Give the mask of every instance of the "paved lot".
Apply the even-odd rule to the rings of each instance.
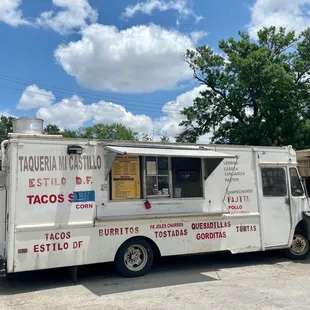
[[[227,254],[218,254],[166,259],[156,266],[150,274],[142,278],[126,279],[120,277],[114,272],[113,265],[107,264],[96,265],[80,268],[79,282],[76,286],[70,281],[68,269],[22,274],[9,281],[0,278],[0,309],[88,309],[121,310],[126,309],[156,309],[199,310],[212,309],[285,309],[310,309],[310,296],[309,292],[310,280],[310,260],[296,263],[286,260],[277,252],[234,255]]]

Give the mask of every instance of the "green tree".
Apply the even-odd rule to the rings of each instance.
[[[44,132],[45,134],[56,135],[62,135],[63,137],[70,138],[78,138],[77,131],[75,130],[70,130],[66,129],[62,130],[59,128],[59,126],[53,124],[49,124],[44,128]]]
[[[78,138],[77,132],[74,130],[72,130],[64,129],[61,133],[62,136],[66,138]]]
[[[15,118],[14,117],[1,115],[0,118],[0,142],[2,142],[4,140],[8,139],[8,133],[12,133],[13,131],[13,127],[12,123]]]
[[[155,133],[155,132],[154,128],[151,133],[152,134],[149,134],[143,133],[141,139],[144,142],[158,142],[167,143],[169,142],[169,138],[167,133],[166,131],[161,134],[162,133]]]
[[[92,126],[84,127],[78,129],[77,132],[78,137],[89,138],[103,139],[110,140],[137,140],[137,134],[134,130],[123,125],[118,123],[115,123],[110,125],[104,124],[96,124]]]
[[[85,138],[96,139],[119,140],[136,140],[137,133],[131,129],[121,124],[116,123],[111,125],[101,124],[96,124],[92,126],[85,127],[81,127],[75,130],[67,130],[69,129],[62,130],[56,125],[50,124],[45,127],[44,132],[47,134],[52,134],[57,135],[59,134],[67,138]]]
[[[61,134],[61,130],[57,125],[49,124],[44,128],[44,133],[50,135],[59,135]]]
[[[141,139],[143,142],[154,142],[154,137],[148,134],[144,133],[143,132]]]
[[[308,120],[306,120],[301,129],[297,136],[299,136],[298,141],[301,141],[296,146],[297,149],[310,149],[310,119]]]
[[[253,42],[247,34],[239,32],[239,39],[231,38],[219,41],[220,54],[215,54],[211,48],[204,46],[199,47],[195,50],[188,50],[183,57],[192,70],[195,79],[200,83],[205,86],[205,90],[201,92],[201,96],[195,99],[192,107],[185,108],[182,112],[187,118],[180,125],[185,127],[184,131],[177,137],[177,141],[196,142],[199,136],[213,131],[212,142],[217,143],[264,145],[283,145],[292,144],[295,148],[300,148],[310,144],[308,131],[309,127],[306,122],[309,117],[310,87],[310,28],[298,35],[293,31],[288,31],[284,28],[268,27],[259,31],[257,40]]]
[[[167,132],[165,132],[161,135],[160,140],[160,142],[164,143],[168,143],[170,140],[167,134]]]
[[[85,138],[96,139],[119,140],[137,140],[137,133],[131,129],[121,124],[116,123],[111,125],[101,124],[96,124],[92,126],[85,127],[81,127],[75,130],[70,130],[66,129],[62,130],[56,125],[51,124],[47,125],[44,129],[44,133],[48,134],[57,135],[61,135],[67,138]]]

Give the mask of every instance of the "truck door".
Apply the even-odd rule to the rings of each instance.
[[[288,245],[291,231],[291,217],[288,185],[289,183],[288,172],[286,167],[269,167],[261,167],[261,178],[262,184],[261,207],[262,225],[264,240],[264,245],[266,248],[271,247],[279,247]]]

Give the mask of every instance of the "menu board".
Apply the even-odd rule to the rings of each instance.
[[[118,155],[115,160],[112,169],[112,200],[140,199],[140,164],[138,156],[124,156]]]

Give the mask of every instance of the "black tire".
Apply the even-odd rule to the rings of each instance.
[[[284,250],[284,252],[286,257],[292,260],[303,260],[308,258],[310,251],[309,241],[304,237],[302,233],[295,233],[293,238],[293,242],[290,248]],[[303,250],[298,253],[298,252],[294,250],[298,244],[302,244],[304,248]]]
[[[145,239],[141,238],[135,238],[127,241],[119,248],[115,258],[115,262],[116,268],[120,275],[127,277],[140,277],[145,275],[151,268],[153,264],[154,256],[153,250],[151,246]],[[128,261],[128,264],[125,263],[125,255],[131,254],[133,252],[127,252],[130,248],[136,251],[135,253],[141,253],[140,259],[144,261],[139,266],[138,265],[135,271],[130,265],[132,262],[127,255]]]

